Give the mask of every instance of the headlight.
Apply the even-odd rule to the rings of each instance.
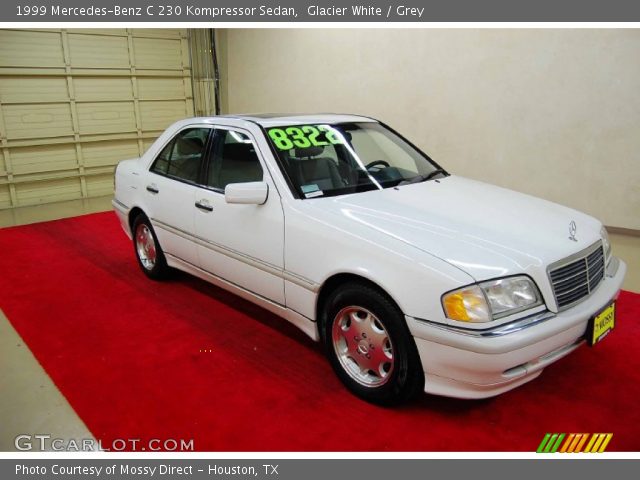
[[[535,284],[527,276],[516,276],[484,282],[445,294],[442,299],[443,308],[447,317],[454,320],[469,322],[488,322],[541,304],[541,297]]]
[[[487,297],[494,319],[539,305],[541,301],[536,285],[527,277],[523,276],[518,276],[481,283],[480,285]]]
[[[445,294],[442,301],[446,316],[451,319],[469,322],[485,322],[490,321],[490,314],[488,305],[484,294],[478,285],[474,285]]]
[[[604,252],[605,258],[605,263],[608,263],[609,259],[611,258],[612,248],[608,234],[608,233],[605,227],[603,226],[600,233],[602,238]]]

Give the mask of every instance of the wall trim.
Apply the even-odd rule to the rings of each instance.
[[[606,226],[607,231],[612,234],[617,234],[631,236],[636,237],[640,237],[640,230],[621,227]]]

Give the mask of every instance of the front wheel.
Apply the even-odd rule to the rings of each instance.
[[[350,391],[369,402],[386,405],[398,403],[409,399],[424,387],[424,376],[415,343],[407,328],[401,310],[385,295],[374,288],[358,283],[350,283],[340,287],[330,294],[326,301],[323,316],[324,338],[328,357],[337,375]]]

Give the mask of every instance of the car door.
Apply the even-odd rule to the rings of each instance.
[[[166,254],[174,256],[193,264],[197,264],[198,256],[193,237],[195,233],[194,221],[195,211],[195,197],[201,177],[203,159],[210,135],[213,131],[211,127],[198,126],[183,129],[162,149],[150,167],[144,186],[146,209],[162,248]]]
[[[197,248],[201,267],[206,270],[253,293],[284,306],[283,254],[284,242],[284,218],[280,197],[256,147],[256,143],[248,131],[224,127],[216,127],[204,172],[205,188],[197,191],[196,202],[200,204],[195,217],[195,226],[200,242]],[[262,181],[268,184],[268,194],[266,202],[260,205],[229,204],[225,202],[224,188],[229,184]]]

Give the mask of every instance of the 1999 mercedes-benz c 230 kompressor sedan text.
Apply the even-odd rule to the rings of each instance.
[[[114,206],[125,231],[132,239],[136,256],[145,275],[161,280],[173,266],[229,290],[287,319],[315,340],[322,341],[334,370],[350,391],[372,402],[394,403],[420,391],[462,398],[481,398],[500,394],[537,377],[543,368],[585,343],[592,345],[603,339],[615,326],[615,302],[627,267],[612,255],[606,230],[597,219],[557,204],[450,174],[399,134],[374,119],[348,115],[246,115],[187,119],[170,126],[141,158],[123,161],[117,166]]]

